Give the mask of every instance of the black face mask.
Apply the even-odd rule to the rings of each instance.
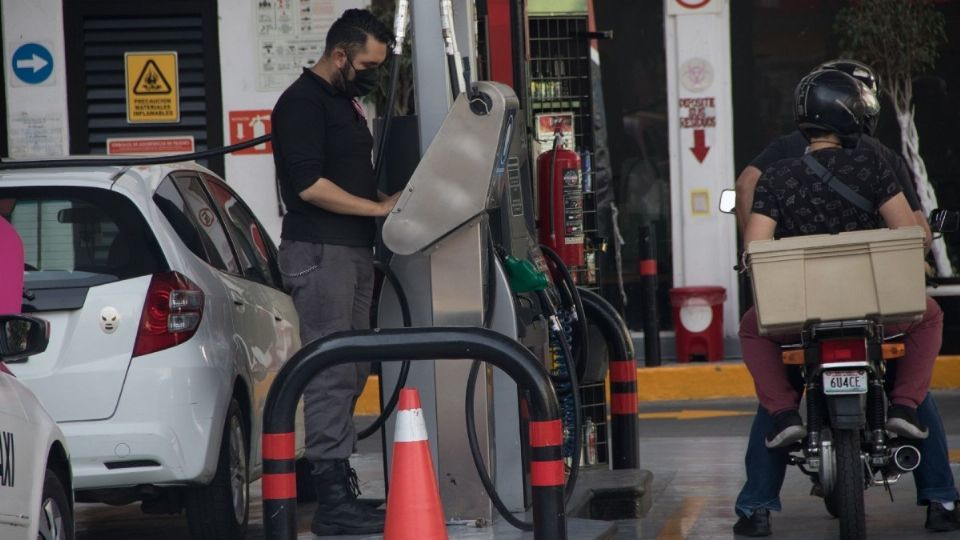
[[[376,86],[378,81],[377,72],[378,68],[370,68],[359,70],[354,67],[350,59],[347,65],[340,69],[341,81],[341,89],[348,97],[358,97],[368,95]],[[348,64],[355,74],[354,79],[350,80],[345,69]]]

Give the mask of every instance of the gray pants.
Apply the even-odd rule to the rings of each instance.
[[[336,332],[369,328],[374,275],[372,249],[283,240],[279,248],[279,264],[284,286],[291,294],[299,317],[301,339],[304,344]],[[340,365],[326,370],[307,385],[304,395],[306,457],[311,461],[345,459],[356,449],[356,432],[352,418],[357,399],[362,391],[370,371],[370,362]]]

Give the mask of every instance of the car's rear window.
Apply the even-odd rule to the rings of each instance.
[[[50,186],[46,187],[0,187],[0,215],[12,223],[23,240],[25,269],[25,288],[38,289],[68,287],[87,287],[167,270],[167,264],[153,234],[141,213],[129,199],[117,193],[98,188]]]

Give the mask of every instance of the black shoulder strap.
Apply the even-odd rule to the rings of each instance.
[[[864,211],[870,213],[875,212],[875,207],[869,200],[853,190],[838,179],[810,154],[805,154],[801,161],[806,165],[822,180],[827,183],[828,187],[852,204]]]

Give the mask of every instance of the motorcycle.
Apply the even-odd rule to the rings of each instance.
[[[788,463],[796,466],[813,481],[812,494],[823,497],[827,511],[839,521],[840,537],[844,539],[866,539],[864,491],[871,486],[883,486],[887,489],[904,474],[917,468],[922,457],[913,440],[889,435],[885,429],[887,408],[885,386],[888,377],[888,364],[905,355],[905,345],[896,341],[901,335],[885,335],[883,325],[873,319],[808,322],[801,331],[801,343],[782,347],[783,363],[794,369],[806,396],[806,439],[789,448]],[[932,212],[929,220],[933,233],[955,232],[960,222],[960,212],[938,209]],[[721,193],[720,211],[731,214],[735,205],[735,194],[731,189]]]

